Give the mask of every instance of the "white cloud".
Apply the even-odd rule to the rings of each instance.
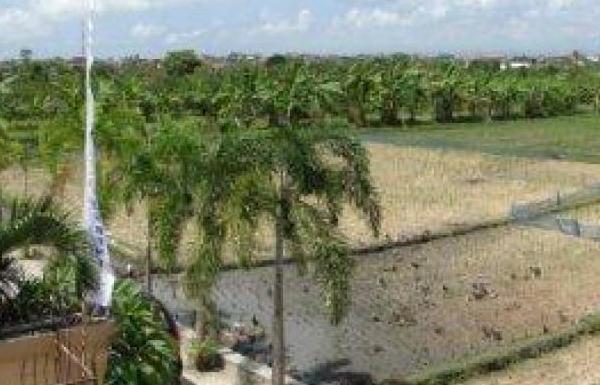
[[[333,23],[335,27],[344,26],[351,26],[357,28],[384,27],[388,26],[407,25],[412,22],[410,18],[403,15],[399,12],[377,8],[369,9],[353,8],[348,11],[340,18],[334,19]]]
[[[20,40],[23,35],[31,36],[40,34],[38,31],[41,26],[38,20],[34,20],[31,14],[22,9],[16,8],[9,8],[0,10],[0,42],[16,42]]]
[[[65,21],[80,18],[83,11],[84,0],[28,0],[14,6],[0,10],[0,42],[25,41],[31,38],[49,33],[57,25]],[[149,10],[154,8],[169,7],[180,4],[202,2],[206,0],[95,0],[95,12],[101,15],[106,14]],[[140,29],[136,32],[144,32]]]
[[[313,21],[313,17],[312,12],[308,9],[301,9],[294,20],[290,20],[268,21],[264,22],[259,28],[260,31],[269,34],[273,34],[297,32],[303,32],[307,31],[310,27]]]
[[[151,24],[139,23],[131,27],[130,33],[132,37],[139,39],[147,39],[163,35],[168,30],[164,26]]]
[[[576,4],[576,0],[548,0],[548,4],[551,10],[562,10],[570,7]]]
[[[175,44],[188,42],[205,34],[208,31],[204,29],[197,29],[192,31],[182,32],[173,32],[168,34],[165,39],[165,43],[172,45]]]

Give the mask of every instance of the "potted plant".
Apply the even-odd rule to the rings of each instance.
[[[208,339],[203,341],[196,340],[192,341],[189,351],[190,357],[197,370],[201,372],[216,371],[224,369],[225,364],[224,359],[220,351],[221,347],[219,343],[213,340]]]

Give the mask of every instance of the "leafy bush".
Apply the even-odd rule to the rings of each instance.
[[[164,328],[160,320],[156,318],[151,302],[147,300],[131,281],[121,281],[115,287],[112,311],[118,328],[117,336],[110,347],[107,380],[108,385],[165,385],[175,382],[177,375],[177,354],[175,345]]]

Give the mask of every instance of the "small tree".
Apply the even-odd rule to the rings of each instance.
[[[323,128],[291,126],[243,133],[233,132],[224,136],[209,163],[202,192],[199,196],[199,223],[201,246],[196,257],[187,270],[187,287],[191,294],[202,296],[213,282],[230,244],[243,263],[252,262],[257,248],[256,229],[264,219],[275,225],[275,262],[273,340],[274,352],[273,384],[283,384],[285,369],[285,352],[283,300],[283,254],[288,253],[302,267],[301,271],[310,270],[322,286],[325,303],[334,324],[339,323],[348,308],[351,277],[353,262],[344,239],[338,230],[338,222],[344,203],[349,203],[364,212],[374,232],[378,233],[380,222],[380,208],[370,178],[368,156],[360,142],[339,131]]]
[[[201,61],[194,50],[182,50],[180,51],[173,51],[166,54],[164,61],[165,69],[170,76],[180,76],[192,74],[196,69],[202,65]]]
[[[57,261],[70,263],[74,268],[75,288],[80,300],[86,291],[94,287],[97,277],[95,267],[89,255],[89,247],[86,234],[80,230],[78,225],[70,221],[69,217],[47,197],[36,201],[8,198],[0,196],[0,228],[0,303],[7,296],[4,289],[14,283],[13,281],[18,278],[13,267],[14,259],[10,256],[14,251],[32,246],[44,246],[51,247],[56,250],[55,256]]]

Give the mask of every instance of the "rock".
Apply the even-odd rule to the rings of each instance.
[[[530,266],[529,269],[532,278],[538,279],[542,277],[542,268],[538,266]]]
[[[567,314],[564,311],[560,310],[559,309],[558,314],[560,322],[564,324],[569,322],[569,318]]]
[[[483,177],[477,176],[478,177],[473,177],[465,179],[465,183],[473,185],[478,184],[485,182],[485,180]]]
[[[391,324],[399,326],[413,326],[417,324],[417,320],[411,310],[408,307],[404,306],[399,310],[393,312],[392,315]]]
[[[496,341],[501,341],[503,340],[503,336],[501,331],[497,329],[492,326],[483,326],[482,328],[482,332],[483,332],[486,338]]]
[[[482,279],[480,276],[479,279],[471,284],[471,295],[473,299],[477,300],[481,300],[487,297],[495,298],[499,295],[490,289],[490,283]]]

